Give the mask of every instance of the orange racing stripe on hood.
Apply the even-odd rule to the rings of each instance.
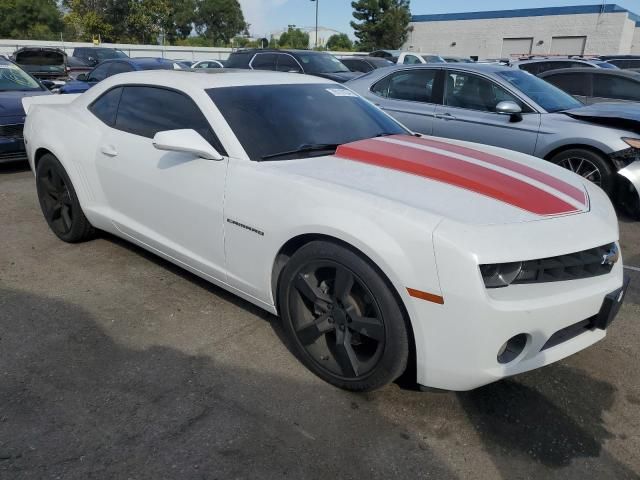
[[[448,156],[411,147],[370,139],[342,145],[338,148],[335,155],[341,158],[408,173],[469,190],[539,215],[559,215],[577,212],[576,208],[562,199],[533,185],[495,170]],[[405,140],[408,136],[399,136],[394,138]]]

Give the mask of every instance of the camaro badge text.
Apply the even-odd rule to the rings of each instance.
[[[232,219],[228,218],[227,217],[227,222],[257,234],[261,236],[264,236],[264,232],[257,229],[238,222]]]

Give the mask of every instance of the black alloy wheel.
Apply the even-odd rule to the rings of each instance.
[[[314,242],[303,248],[292,257],[283,274],[283,292],[280,302],[285,328],[302,360],[311,370],[322,378],[339,387],[359,391],[375,389],[395,379],[403,371],[407,361],[408,344],[406,328],[403,316],[391,291],[375,269],[354,252],[330,243]]]
[[[39,202],[44,216],[50,228],[61,240],[72,243],[85,240],[93,236],[94,230],[86,218],[81,208],[75,191],[67,173],[56,157],[50,154],[46,154],[40,159],[36,172],[36,183]]]
[[[42,170],[42,174],[38,179],[39,190],[42,194],[41,199],[42,210],[44,215],[52,229],[57,235],[65,235],[70,232],[73,224],[73,207],[69,190],[67,185],[58,171],[52,163]]]

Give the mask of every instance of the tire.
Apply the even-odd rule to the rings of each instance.
[[[346,390],[362,392],[381,388],[399,377],[405,370],[409,355],[409,336],[406,318],[389,284],[372,264],[354,251],[334,243],[322,241],[314,241],[300,248],[291,258],[283,270],[278,287],[278,299],[284,332],[294,353],[309,370],[332,385]]]
[[[90,239],[96,232],[83,213],[77,195],[70,179],[64,168],[57,158],[51,154],[46,154],[40,159],[36,172],[36,183],[39,202],[44,216],[50,228],[57,237],[68,243],[76,243]]]
[[[579,148],[574,148],[560,152],[552,157],[550,161],[557,165],[572,171],[577,174],[601,187],[610,197],[614,191],[615,177],[611,163],[605,157],[600,154],[590,150]]]

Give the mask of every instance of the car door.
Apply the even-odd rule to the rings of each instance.
[[[626,78],[618,75],[602,73],[594,76],[592,103],[617,101],[622,102],[640,102],[640,75],[637,75],[638,79]]]
[[[224,255],[223,212],[224,189],[227,166],[226,153],[204,115],[193,100],[182,92],[165,88],[145,86],[125,86],[105,93],[89,109],[100,109],[102,100],[111,103],[102,109],[107,111],[105,123],[112,119],[112,125],[106,128],[96,153],[96,168],[101,188],[114,225],[123,234],[219,281],[226,279]],[[152,139],[156,132],[175,129],[195,129],[225,157],[222,161],[206,160],[187,153],[162,151],[153,147]],[[116,108],[112,105],[117,105],[117,114],[110,113]]]
[[[432,132],[436,108],[436,104],[440,102],[442,90],[440,76],[441,69],[433,68],[413,68],[395,72],[377,82],[371,89],[373,95],[371,98],[375,104],[384,110],[414,132],[430,135]]]
[[[433,135],[497,146],[530,154],[534,152],[540,125],[540,115],[533,110],[517,97],[489,78],[464,71],[449,70],[445,72],[444,103],[436,108]],[[521,107],[523,111],[520,121],[515,121],[511,116],[496,113],[496,105],[502,101],[513,101]]]

